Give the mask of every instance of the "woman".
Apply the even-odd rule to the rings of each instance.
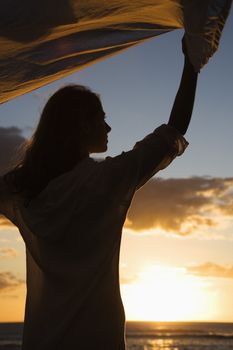
[[[108,350],[125,350],[124,333],[125,317],[119,289],[119,256],[122,228],[134,193],[157,172],[165,167],[178,155],[183,153],[187,145],[182,135],[186,132],[192,113],[197,77],[183,47],[185,58],[183,74],[168,124],[160,127],[135,145],[133,149],[116,157],[110,157],[98,162],[90,158],[89,154],[107,151],[107,136],[111,129],[104,119],[104,112],[99,96],[88,89],[77,85],[64,87],[55,93],[48,101],[43,111],[37,128],[32,138],[27,145],[24,156],[17,166],[0,179],[0,211],[18,227],[26,244],[27,276],[27,291],[23,343],[23,350],[65,350],[70,349],[91,350],[95,349]]]

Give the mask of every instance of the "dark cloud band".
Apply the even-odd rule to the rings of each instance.
[[[233,184],[233,178],[226,178],[193,177],[184,179],[153,179],[149,182],[136,193],[134,200],[128,214],[128,219],[125,226],[135,231],[140,231],[155,228],[159,228],[169,232],[173,232],[180,235],[188,235],[201,228],[217,226],[216,213],[223,216],[233,216],[233,198],[232,194]]]

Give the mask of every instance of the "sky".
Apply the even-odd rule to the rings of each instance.
[[[184,155],[175,160],[169,167],[158,174],[135,195],[123,231],[120,263],[121,293],[128,320],[185,321],[192,320],[233,322],[233,164],[230,160],[232,156],[233,142],[232,134],[233,126],[233,73],[232,64],[233,58],[232,35],[233,16],[231,12],[223,34],[219,50],[200,73],[192,121],[186,136],[189,146]],[[182,71],[183,59],[180,44],[183,32],[178,30],[153,39],[56,82],[15,99],[0,106],[0,170],[8,162],[16,146],[30,136],[38,121],[43,107],[49,96],[60,87],[70,82],[87,85],[100,94],[108,123],[112,128],[109,138],[108,150],[103,156],[113,156],[132,148],[134,144],[163,123],[167,123]],[[0,218],[0,321],[22,321],[24,313],[25,291],[25,247],[17,229]]]

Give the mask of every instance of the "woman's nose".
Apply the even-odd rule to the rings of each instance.
[[[109,133],[111,130],[111,128],[108,123],[105,122],[106,126],[107,133]]]

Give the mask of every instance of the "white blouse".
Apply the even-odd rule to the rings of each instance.
[[[0,212],[13,222],[18,228],[26,244],[27,282],[27,292],[22,350],[66,350],[70,349],[91,350],[95,349],[108,350],[125,350],[124,337],[125,316],[119,288],[119,255],[122,229],[127,212],[135,192],[156,173],[170,164],[175,157],[183,153],[188,144],[181,134],[173,128],[164,124],[135,145],[132,150],[115,157],[108,157],[100,162],[89,158],[83,160],[72,170],[53,179],[42,192],[25,207],[21,195],[11,194],[2,177],[0,180]]]

